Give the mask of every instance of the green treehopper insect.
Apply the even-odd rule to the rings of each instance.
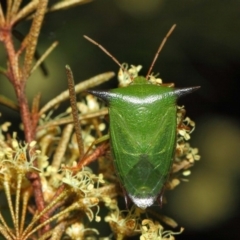
[[[91,90],[90,93],[105,101],[108,105],[109,109],[111,150],[113,157],[116,172],[118,176],[122,186],[126,193],[126,199],[130,198],[134,204],[143,209],[152,205],[157,200],[161,201],[161,194],[168,177],[172,165],[174,152],[176,144],[177,122],[177,109],[176,102],[179,97],[192,92],[200,87],[191,87],[179,89],[174,88],[167,85],[158,85],[150,83],[149,78],[152,77],[149,73],[146,78],[139,76],[134,78],[128,86],[107,91],[101,91]],[[158,51],[149,71],[150,72],[155,61],[166,39],[166,36]],[[87,37],[87,39],[96,44],[105,51],[103,47]],[[167,36],[174,29],[172,28]],[[122,69],[126,72],[128,70]]]

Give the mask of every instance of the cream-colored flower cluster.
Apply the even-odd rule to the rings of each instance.
[[[47,162],[48,157],[42,154],[40,150],[35,149],[36,145],[36,141],[32,141],[30,144],[18,142],[16,133],[14,133],[12,138],[6,140],[4,134],[0,134],[2,139],[0,145],[0,162],[1,168],[0,173],[2,179],[11,179],[12,183],[9,185],[15,186],[18,176],[20,174],[22,177],[29,172],[33,171],[40,172],[40,169],[33,163],[36,161]]]

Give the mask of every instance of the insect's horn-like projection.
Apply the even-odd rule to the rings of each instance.
[[[175,89],[174,92],[177,97],[178,98],[179,98],[186,95],[191,93],[199,89],[201,87],[199,86],[195,86],[195,87],[179,88]]]
[[[103,91],[99,90],[89,90],[86,92],[90,92],[88,93],[92,94],[97,97],[101,99],[106,103],[108,104],[113,94],[114,96],[115,94],[110,92],[106,90],[101,90]]]

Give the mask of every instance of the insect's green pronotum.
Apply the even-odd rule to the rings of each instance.
[[[192,92],[200,87],[193,87],[178,89],[164,85],[158,85],[149,83],[150,73],[158,55],[165,41],[175,26],[175,24],[165,38],[160,46],[151,66],[146,78],[141,76],[134,78],[130,84],[126,87],[118,88],[107,91],[88,91],[103,100],[107,103],[109,108],[110,128],[110,137],[111,149],[114,161],[116,172],[127,195],[137,206],[144,209],[152,205],[155,201],[160,199],[162,190],[168,177],[173,160],[173,156],[176,145],[176,132],[177,127],[176,120],[177,109],[176,102],[179,97]],[[87,37],[86,38],[107,52],[103,47]],[[115,60],[119,64],[117,60],[111,56]]]

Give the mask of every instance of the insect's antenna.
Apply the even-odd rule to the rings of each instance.
[[[109,52],[101,45],[89,37],[85,35],[84,34],[84,38],[91,42],[92,43],[97,46],[110,57],[112,58],[112,60],[120,66],[120,68],[124,70],[122,66],[116,58]]]
[[[168,38],[171,34],[175,28],[176,26],[176,24],[174,24],[168,32],[166,36],[164,38],[160,45],[154,58],[151,64],[148,72],[146,76],[146,79],[148,79],[148,78],[151,73],[153,67],[159,55],[159,53],[160,53]]]

